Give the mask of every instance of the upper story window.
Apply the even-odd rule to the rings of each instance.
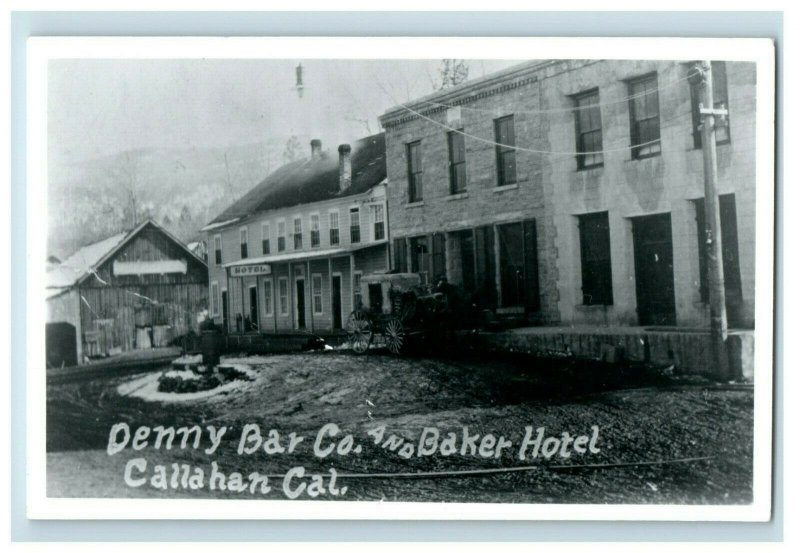
[[[422,201],[423,197],[423,174],[421,154],[421,142],[418,141],[407,144],[407,162],[408,166],[409,202],[415,202]]]
[[[653,73],[628,82],[631,135],[631,153],[634,160],[659,155],[661,151],[659,111],[659,101],[657,79],[657,75]]]
[[[495,134],[498,180],[498,186],[503,186],[517,183],[516,166],[515,131],[513,115],[504,117],[495,120]]]
[[[726,67],[725,62],[719,61],[712,61],[712,81],[714,108],[719,109],[728,109],[728,97]],[[694,83],[691,87],[692,116],[694,148],[702,148],[702,134],[701,127],[702,121],[699,110],[699,105],[705,101],[701,96],[700,86]],[[715,131],[717,144],[721,144],[730,142],[729,126],[730,116],[727,116],[724,125],[719,117],[715,118]]]
[[[261,232],[262,254],[267,256],[270,252],[270,224],[267,222],[261,224]]]
[[[298,216],[294,218],[293,223],[293,239],[294,249],[297,250],[302,249],[303,245],[302,222],[302,218]]]
[[[222,242],[221,235],[214,235],[214,256],[216,265],[222,265]]]
[[[286,224],[285,220],[279,220],[277,223],[277,229],[278,251],[280,252],[285,251],[286,247]]]
[[[457,131],[450,131],[447,135],[448,142],[449,164],[450,190],[451,194],[458,194],[466,191],[466,165],[465,142],[463,130]]]
[[[310,237],[311,247],[320,247],[320,219],[319,214],[312,214],[310,217]]]
[[[601,113],[599,105],[599,92],[597,88],[574,96],[576,139],[577,165],[578,169],[585,169],[604,165],[602,152],[603,146],[602,134]]]
[[[244,259],[248,257],[248,231],[247,227],[242,227],[240,230],[240,250],[241,258]]]
[[[361,241],[360,224],[360,212],[358,207],[354,207],[349,210],[350,218],[350,243],[358,243]]]
[[[381,240],[385,238],[385,223],[384,204],[375,204],[371,206],[373,220],[374,240]]]
[[[337,245],[340,243],[339,224],[339,214],[338,210],[334,210],[329,212],[329,239],[330,245]]]

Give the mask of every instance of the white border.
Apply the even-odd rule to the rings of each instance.
[[[28,297],[27,354],[27,517],[39,519],[411,519],[555,520],[768,521],[771,503],[772,399],[774,144],[774,45],[768,39],[600,38],[360,38],[336,37],[195,38],[48,37],[28,39],[27,252]],[[132,59],[205,58],[285,58],[285,52],[292,52],[292,59],[381,58],[547,59],[560,58],[593,59],[667,59],[674,60],[719,59],[757,62],[756,276],[754,502],[746,506],[667,505],[545,505],[383,502],[325,502],[277,500],[248,501],[236,500],[83,499],[47,498],[46,493],[44,332],[47,306],[35,290],[44,288],[46,228],[41,224],[47,189],[47,60],[62,58],[128,58]]]

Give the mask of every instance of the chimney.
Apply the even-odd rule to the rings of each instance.
[[[352,175],[351,156],[351,146],[348,144],[343,144],[338,147],[339,155],[339,190],[343,191],[350,187]]]
[[[322,144],[321,140],[317,139],[312,139],[310,143],[311,145],[311,160],[315,161],[321,158],[321,152]]]

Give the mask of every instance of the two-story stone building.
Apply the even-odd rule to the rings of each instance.
[[[395,270],[426,273],[433,280],[445,274],[450,282],[464,287],[480,307],[508,313],[526,314],[530,320],[549,323],[558,322],[558,299],[555,257],[540,254],[543,248],[552,247],[555,238],[552,212],[547,211],[544,193],[542,156],[532,150],[541,150],[546,139],[539,117],[527,113],[540,108],[539,64],[530,64],[457,86],[390,110],[380,118],[386,132],[389,211],[391,215],[393,262]]]
[[[362,275],[389,270],[388,244],[385,149],[384,134],[377,134],[338,148],[338,155],[323,151],[320,140],[311,141],[311,157],[284,166],[275,171],[206,226],[209,262],[210,310],[213,320],[231,333],[290,333],[294,331],[333,332],[344,327],[347,316],[359,302],[359,281]]]
[[[554,324],[697,326],[708,322],[707,291],[703,250],[703,163],[699,132],[698,99],[690,64],[671,61],[557,60],[525,63],[391,109],[380,118],[386,132],[393,268],[447,275],[450,282],[464,286],[481,305],[501,311],[524,312],[531,322]],[[755,63],[713,62],[715,106],[729,109],[729,117],[717,130],[717,142],[723,257],[729,316],[732,327],[754,325],[755,210]]]

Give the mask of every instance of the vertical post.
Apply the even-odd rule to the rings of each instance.
[[[309,283],[309,287],[312,293],[311,294],[310,311],[309,309],[310,317],[310,330],[313,334],[314,330],[314,296],[313,277],[310,268],[310,259],[306,263],[307,282]]]
[[[729,377],[728,359],[726,346],[727,336],[727,318],[725,298],[724,276],[722,262],[721,227],[718,205],[716,140],[712,70],[710,61],[703,60],[697,67],[702,73],[698,76],[700,105],[702,145],[703,151],[704,173],[705,240],[708,271],[708,283],[712,345],[712,358],[715,364],[716,373],[723,378]]]
[[[243,334],[247,332],[245,321],[245,307],[244,284],[245,276],[240,276],[238,279],[240,289],[241,307],[240,305],[241,313],[241,318],[242,324],[241,331]]]

